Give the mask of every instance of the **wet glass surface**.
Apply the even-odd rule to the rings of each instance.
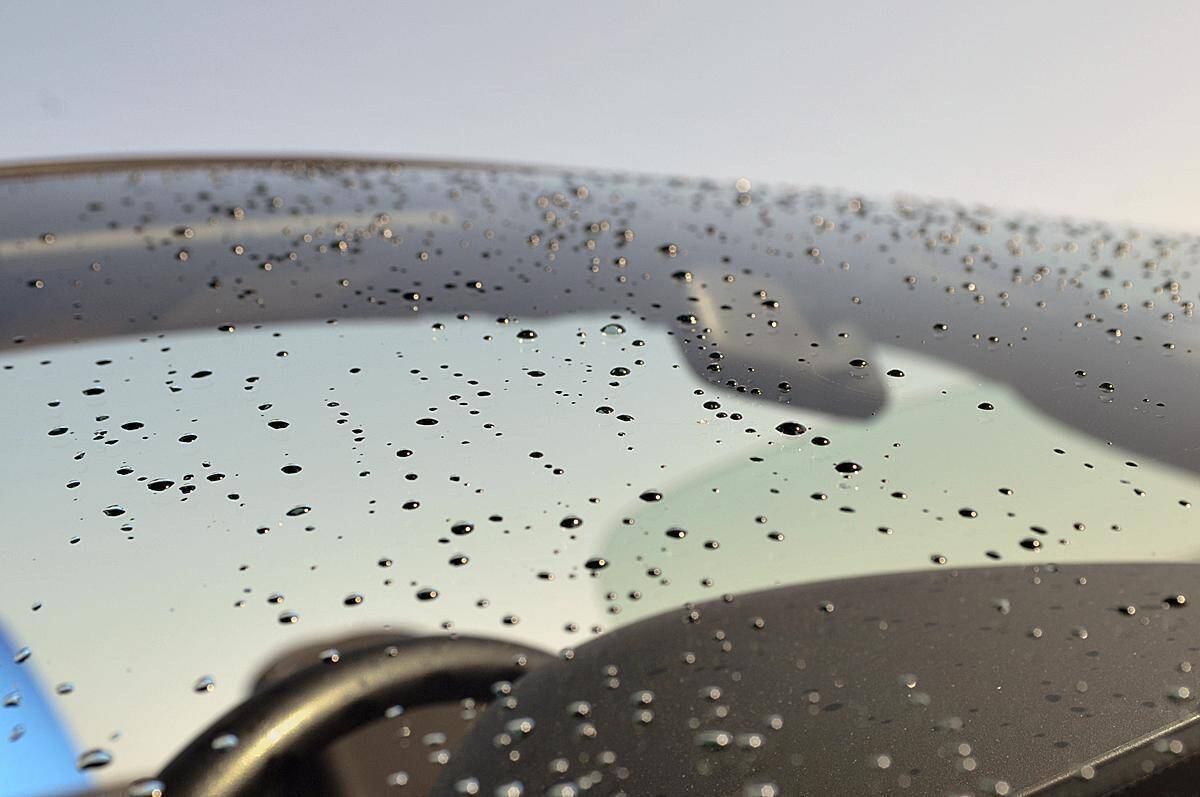
[[[390,164],[199,165],[6,176],[0,183],[0,433],[6,557],[0,584],[0,621],[12,644],[2,686],[18,696],[3,710],[3,768],[40,736],[65,739],[69,766],[115,781],[152,773],[194,734],[247,694],[261,670],[294,645],[364,632],[473,633],[561,649],[695,600],[851,576],[999,564],[1126,561],[1194,562],[1200,553],[1191,501],[1200,500],[1200,412],[1192,274],[1200,249],[1195,238],[1057,220],[997,217],[982,207],[896,202],[759,184]],[[22,718],[21,690],[42,693],[49,710]]]

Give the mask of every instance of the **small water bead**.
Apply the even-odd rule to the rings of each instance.
[[[653,703],[654,699],[654,693],[650,690],[639,690],[630,695],[630,702],[635,705],[649,705]]]
[[[477,795],[481,794],[481,786],[477,778],[469,777],[456,781],[454,785],[455,794],[473,797]]]
[[[765,739],[760,733],[740,733],[735,736],[735,742],[738,747],[745,750],[752,750],[761,748]]]
[[[520,340],[524,341],[537,339],[538,335],[534,330],[525,329],[516,333],[516,337]]]
[[[834,468],[837,472],[848,475],[857,473],[861,471],[863,467],[859,464],[851,461],[845,461],[835,464]]]
[[[618,336],[623,334],[627,331],[625,327],[617,323],[609,323],[602,327],[600,331],[603,335],[610,336]]]
[[[140,779],[131,783],[126,792],[126,797],[165,797],[166,793],[166,789],[165,785],[162,781],[151,778]]]
[[[523,738],[529,735],[534,731],[536,724],[534,719],[530,717],[520,717],[508,721],[505,725],[505,731],[515,739]],[[437,734],[440,738],[439,744],[443,744],[446,738],[444,734]]]
[[[32,651],[30,647],[26,646],[17,650],[14,655],[13,658],[14,663],[20,664],[28,660],[32,655]]]
[[[218,751],[228,751],[238,746],[240,741],[237,735],[230,733],[218,735],[211,740],[210,745],[211,749]]]
[[[291,610],[286,610],[278,615],[278,623],[285,625],[290,625],[298,623],[300,617],[297,611]]]
[[[216,687],[215,679],[210,675],[206,675],[197,679],[193,685],[193,691],[200,693],[206,693],[214,691]]]
[[[429,601],[438,598],[440,593],[437,589],[430,587],[426,587],[418,590],[416,594],[417,599],[423,601]]]
[[[727,749],[731,746],[734,740],[733,734],[727,731],[721,730],[708,730],[695,735],[694,740],[695,745],[704,749],[712,751],[719,751]]]
[[[113,757],[109,751],[99,748],[92,748],[81,753],[76,760],[76,768],[81,771],[85,771],[104,767],[112,763]]]
[[[346,606],[354,606],[361,605],[365,599],[360,593],[349,593],[343,600],[343,604]]]
[[[745,785],[742,792],[742,797],[781,797],[783,793],[780,787],[775,782],[753,782]]]
[[[647,502],[657,502],[663,500],[663,493],[656,490],[646,490],[639,495],[640,499]]]
[[[471,522],[462,521],[452,525],[450,530],[454,534],[460,536],[471,534],[475,529],[475,524]]]
[[[803,434],[807,431],[807,427],[795,421],[786,421],[776,426],[776,431],[788,436],[798,436]]]

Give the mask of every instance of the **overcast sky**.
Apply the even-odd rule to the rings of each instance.
[[[900,191],[1200,232],[1200,2],[817,3],[450,3],[285,2],[99,3],[41,1],[0,7],[0,161],[137,153],[306,152],[504,160],[827,185],[881,195]]]

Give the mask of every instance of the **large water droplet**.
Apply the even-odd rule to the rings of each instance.
[[[105,750],[98,748],[94,748],[83,752],[77,757],[76,764],[77,769],[82,771],[99,768],[106,766],[112,762],[113,758],[112,754]]]

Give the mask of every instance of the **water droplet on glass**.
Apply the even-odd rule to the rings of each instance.
[[[240,742],[239,738],[235,734],[229,733],[216,736],[212,739],[210,745],[212,750],[219,751],[226,751],[237,747]]]
[[[126,797],[165,797],[166,793],[166,789],[163,782],[152,778],[136,780],[131,783],[126,792]]]
[[[76,767],[81,771],[99,768],[106,766],[112,762],[113,758],[112,754],[105,750],[98,748],[94,748],[81,753],[76,760]]]

